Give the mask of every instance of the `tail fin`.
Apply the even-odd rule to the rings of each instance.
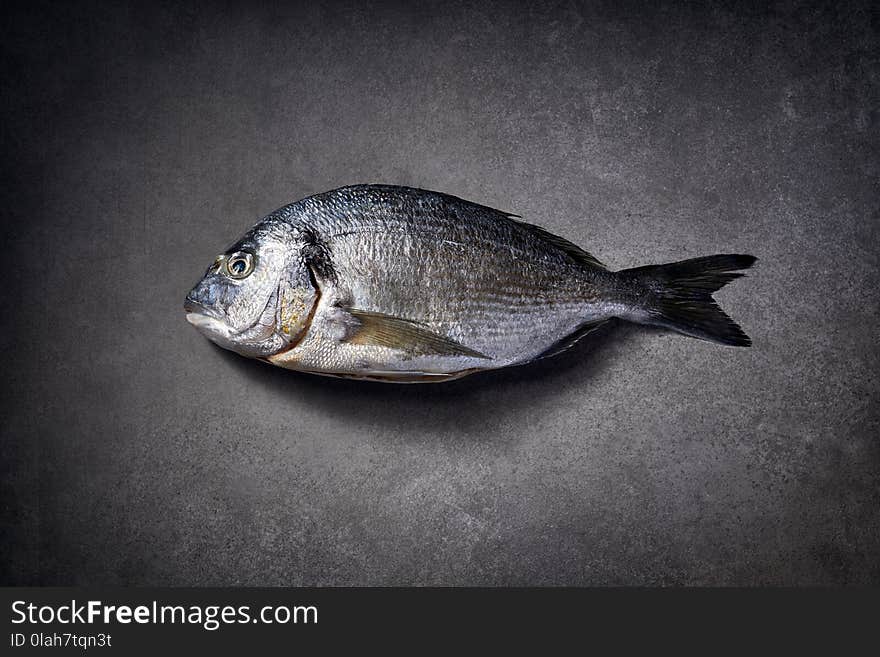
[[[642,323],[660,326],[694,337],[733,346],[751,346],[751,340],[735,322],[720,309],[711,295],[729,282],[744,275],[737,270],[748,269],[757,259],[752,255],[720,254],[662,265],[648,266],[624,270],[618,273],[630,289],[635,287],[640,297],[639,307],[624,318]]]

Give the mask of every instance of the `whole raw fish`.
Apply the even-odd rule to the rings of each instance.
[[[396,382],[442,382],[475,372],[521,364],[562,351],[595,327],[612,317],[671,329],[687,335],[728,345],[749,346],[749,337],[714,303],[711,294],[737,277],[756,260],[750,255],[718,255],[612,272],[582,248],[512,215],[441,193],[397,186],[357,185],[314,195],[270,213],[216,259],[185,299],[186,319],[219,346],[286,368],[327,375]]]

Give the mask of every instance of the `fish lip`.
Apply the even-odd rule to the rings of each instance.
[[[189,297],[186,297],[183,307],[187,314],[193,314],[204,315],[204,316],[219,320],[221,319],[216,312]]]
[[[230,333],[228,327],[219,320],[204,314],[196,312],[190,312],[186,314],[186,320],[193,326],[202,331],[209,330],[211,333],[228,337]]]
[[[218,316],[218,313],[194,300],[187,296],[184,302],[184,307],[187,322],[203,333],[206,331],[212,335],[221,336],[225,339],[229,339],[233,333],[230,328],[222,318]]]

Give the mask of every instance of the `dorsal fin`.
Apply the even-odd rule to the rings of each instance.
[[[490,214],[510,221],[543,240],[548,242],[563,251],[577,263],[588,267],[607,270],[606,266],[594,256],[577,245],[536,225],[523,221],[521,216],[511,212],[499,210],[488,206],[476,203],[450,195],[431,192],[442,198],[471,207],[481,212]],[[421,192],[425,190],[415,190]]]
[[[516,215],[512,215],[508,214],[507,217],[516,224],[557,247],[562,250],[577,262],[586,266],[603,270],[607,270],[607,267],[592,255],[580,247],[569,241],[550,232],[539,226],[515,219]]]

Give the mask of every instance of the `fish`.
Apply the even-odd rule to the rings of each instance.
[[[757,260],[753,255],[721,254],[613,271],[581,247],[517,216],[440,192],[399,186],[371,184],[349,186],[310,196],[271,212],[215,259],[185,298],[186,320],[217,346],[283,368],[322,375],[396,383],[447,382],[473,373],[515,366],[560,354],[612,318],[657,327],[724,345],[750,347],[751,339],[714,301],[712,294],[738,277]]]

